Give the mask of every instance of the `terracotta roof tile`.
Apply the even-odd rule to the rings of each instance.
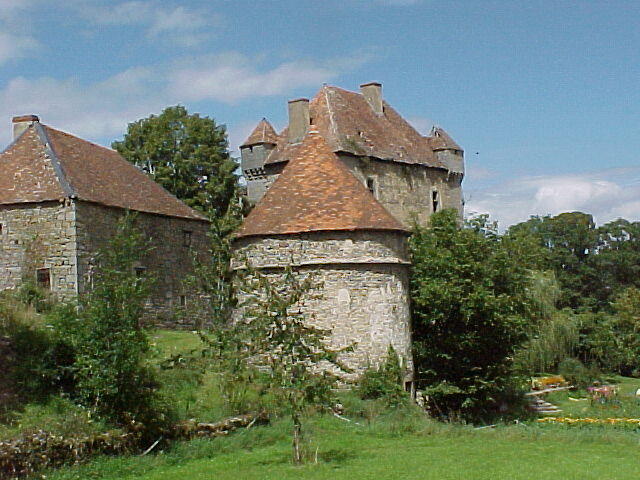
[[[0,154],[0,204],[7,204],[50,201],[64,198],[66,194],[59,181],[51,159],[35,128],[31,126],[25,130],[18,140],[12,144]]]
[[[421,135],[390,106],[384,101],[384,115],[376,115],[367,102],[363,95],[332,86],[324,86],[310,103],[310,117],[320,133],[335,153],[341,151],[359,155],[364,155],[403,163],[420,164],[440,168],[448,168],[435,155],[429,138]],[[286,130],[278,136],[277,145],[267,159],[266,164],[289,161],[291,146],[287,141]]]
[[[187,206],[114,151],[44,125],[36,123],[25,131],[0,157],[0,204],[55,200],[70,196],[83,200],[110,206],[170,216],[206,220],[205,216]]]
[[[295,149],[295,154],[274,183],[244,221],[236,237],[288,234],[316,231],[375,230],[408,231],[390,215],[365,187],[351,173],[335,154],[319,133],[309,133]]]
[[[269,122],[264,117],[258,124],[253,131],[241,146],[241,147],[254,145],[262,143],[268,143],[277,144],[278,136],[275,130]]]

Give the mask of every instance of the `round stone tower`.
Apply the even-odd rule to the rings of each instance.
[[[407,230],[382,207],[364,185],[355,178],[319,135],[311,131],[296,148],[282,173],[246,219],[234,242],[234,250],[238,256],[244,258],[267,276],[280,276],[283,268],[289,266],[299,275],[310,275],[318,287],[304,303],[303,312],[314,326],[332,331],[328,340],[334,349],[354,345],[354,350],[342,354],[341,361],[355,372],[346,378],[354,379],[368,367],[376,367],[386,359],[390,345],[399,355],[407,372],[405,382],[411,382],[413,375],[412,365],[408,281]]]

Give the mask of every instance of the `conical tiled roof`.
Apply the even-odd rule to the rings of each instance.
[[[25,130],[19,138],[0,154],[0,204],[13,204],[50,201],[73,198],[115,207],[176,217],[206,220],[205,216],[186,205],[113,150],[89,142],[36,122]]]
[[[279,177],[247,217],[236,236],[240,237],[290,234],[317,231],[389,230],[407,232],[405,228],[387,212],[361,182],[357,180],[333,152],[319,133],[311,131],[305,138]]]
[[[264,117],[258,124],[253,131],[241,146],[242,147],[246,146],[250,146],[262,143],[268,143],[277,144],[278,136],[275,130],[269,122]]]
[[[450,149],[453,150],[463,150],[450,136],[442,127],[434,126],[429,137],[427,137],[434,151]]]

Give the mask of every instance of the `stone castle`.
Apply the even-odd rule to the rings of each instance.
[[[42,124],[36,115],[13,118],[13,142],[0,153],[0,290],[14,288],[26,280],[32,280],[61,299],[71,299],[86,291],[91,284],[96,266],[96,255],[116,231],[118,220],[127,211],[137,212],[136,225],[150,241],[152,250],[135,268],[137,274],[151,273],[156,282],[152,297],[148,301],[147,312],[167,324],[174,324],[173,312],[188,302],[188,294],[181,283],[193,264],[193,255],[204,255],[208,250],[208,220],[173,196],[114,151],[86,141]]]
[[[404,361],[408,372],[405,379],[409,388],[412,378],[410,307],[408,286],[409,266],[407,238],[414,223],[425,224],[432,213],[444,208],[457,209],[461,215],[463,207],[461,185],[464,174],[463,151],[442,128],[434,127],[429,136],[421,135],[383,100],[381,83],[362,84],[360,94],[332,86],[323,86],[312,100],[302,99],[289,101],[289,124],[279,135],[266,119],[262,120],[241,147],[242,171],[247,183],[247,198],[254,207],[237,233],[234,243],[236,253],[269,276],[277,277],[284,267],[290,266],[301,275],[311,274],[322,285],[320,295],[313,295],[303,306],[316,326],[331,330],[331,344],[337,348],[355,344],[354,351],[343,354],[342,362],[358,373],[385,360],[390,344]]]

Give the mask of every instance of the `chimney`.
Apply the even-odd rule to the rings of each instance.
[[[308,130],[310,123],[309,100],[304,98],[288,101],[289,116],[288,139],[290,143],[297,143],[302,141]]]
[[[13,130],[13,139],[15,140],[30,126],[39,121],[39,117],[35,115],[25,115],[21,116],[17,116],[12,118]]]
[[[382,84],[377,82],[371,82],[360,85],[360,89],[362,94],[365,98],[375,114],[379,115],[383,115],[382,88]]]

